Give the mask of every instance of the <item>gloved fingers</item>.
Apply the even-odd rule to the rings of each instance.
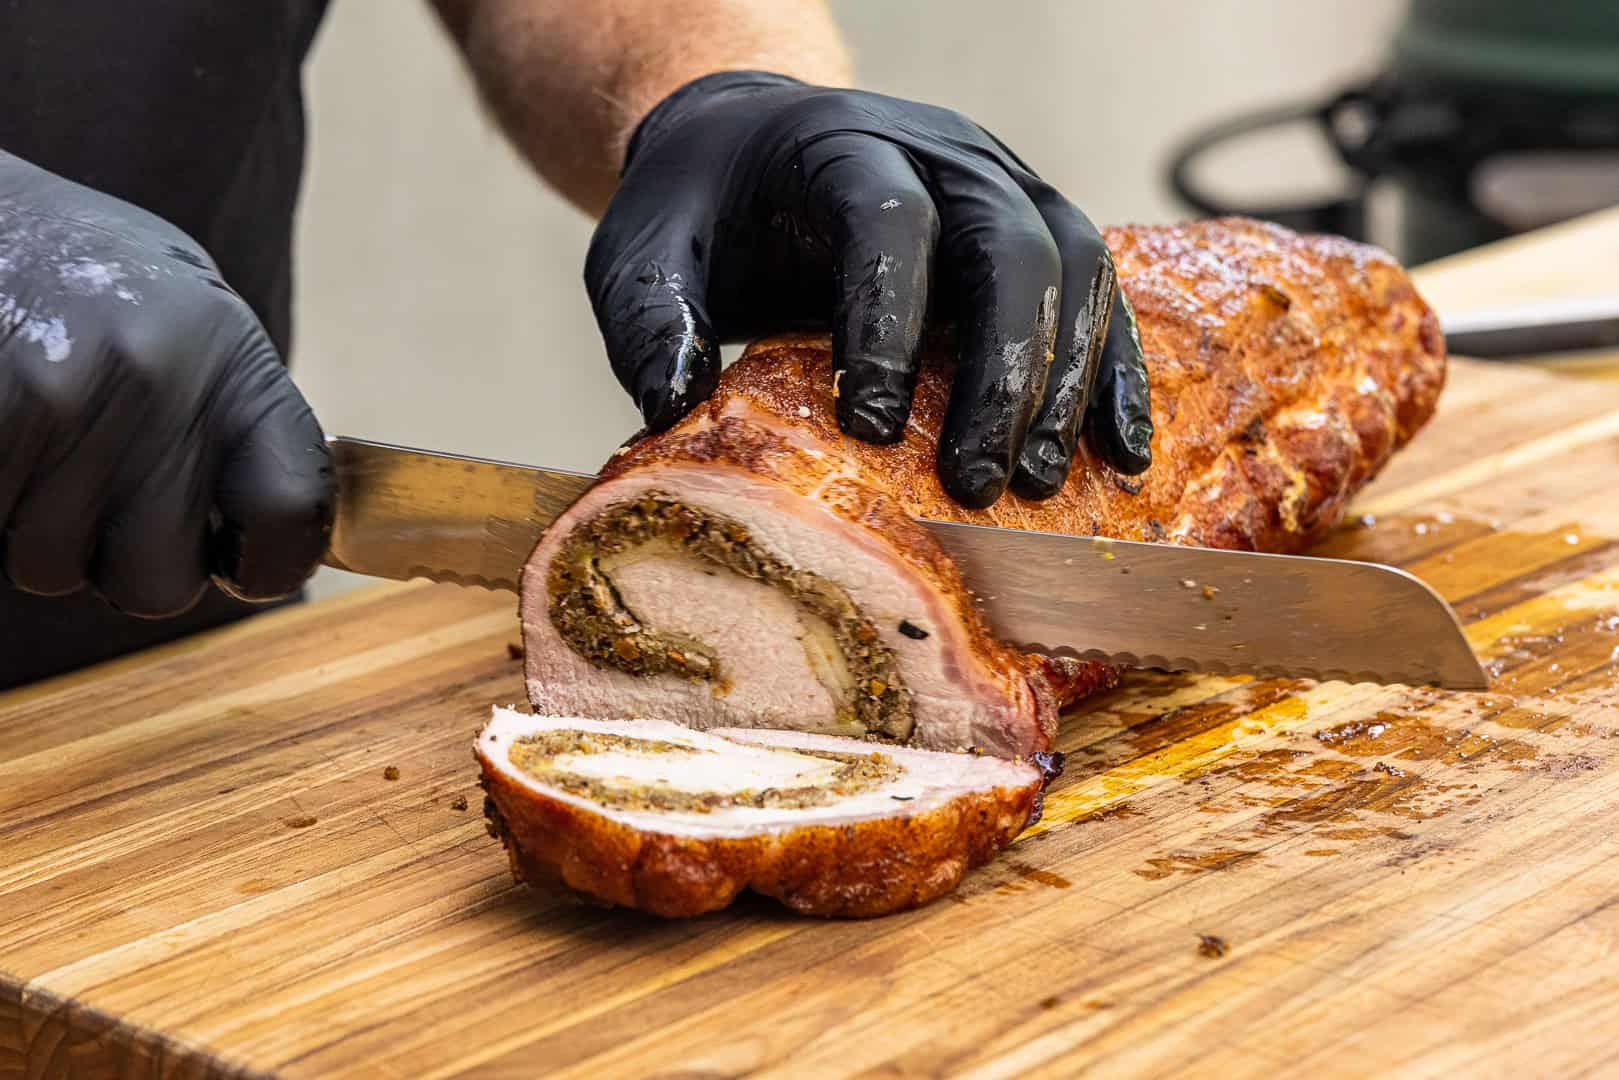
[[[1117,294],[1086,419],[1086,428],[1093,447],[1110,466],[1127,475],[1137,475],[1147,470],[1152,463],[1151,442],[1154,429],[1151,414],[1148,376],[1134,311],[1122,287]]]
[[[614,373],[635,402],[650,432],[664,431],[713,393],[720,369],[720,349],[706,307],[708,232],[703,213],[683,213],[678,207],[659,205],[610,207],[591,242],[584,277]],[[706,199],[713,193],[696,192]]]
[[[1044,182],[1031,181],[1024,186],[1039,209],[1061,252],[1063,286],[1053,364],[1047,379],[1045,393],[1032,422],[1011,481],[1012,490],[1027,499],[1045,499],[1059,491],[1068,476],[1102,353],[1116,293],[1116,277],[1112,259],[1097,228],[1072,204]]]
[[[129,465],[129,452],[147,415],[156,388],[142,367],[110,358],[93,364],[86,359],[79,363],[33,365],[32,390],[26,393],[30,415],[23,417],[17,443],[6,433],[4,484],[19,489],[6,517],[4,568],[7,579],[20,590],[46,596],[69,595],[87,584],[100,522],[117,474]],[[11,358],[14,372],[26,362]]]
[[[96,545],[98,504],[92,498],[62,497],[60,491],[53,491],[54,496],[41,499],[26,498],[20,502],[6,531],[4,550],[5,577],[19,590],[43,596],[65,596],[78,591],[88,582],[90,565]]]
[[[49,432],[46,412],[37,394],[24,384],[17,365],[0,358],[0,549],[4,548],[4,538],[13,516],[13,511],[45,450]]]
[[[935,203],[908,157],[894,145],[855,132],[818,139],[803,151],[810,221],[835,252],[833,292],[832,347],[838,421],[843,432],[871,443],[892,443],[902,438],[908,420],[919,363],[919,344],[927,309],[930,274],[940,227]]]
[[[937,173],[934,189],[942,220],[940,278],[948,280],[959,315],[959,363],[939,444],[939,474],[946,492],[969,509],[987,507],[1004,493],[1035,410],[1043,395],[1057,323],[1062,267],[1057,244],[1032,202],[999,168],[950,167]]]
[[[223,454],[212,495],[216,516],[209,561],[216,583],[225,591],[245,601],[267,601],[293,594],[316,568],[326,550],[335,511],[336,478],[326,440],[313,412],[274,358],[253,364],[228,388],[235,401],[227,403]]]
[[[202,596],[209,581],[208,544],[211,493],[206,479],[212,471],[208,448],[190,444],[177,446],[123,504],[114,508],[103,524],[92,573],[95,590],[112,606],[128,614],[150,619],[177,615],[191,608]]]

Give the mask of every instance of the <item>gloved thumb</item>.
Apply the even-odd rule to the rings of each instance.
[[[211,546],[211,568],[217,585],[239,598],[256,602],[292,594],[318,565],[328,542],[335,511],[335,474],[324,435],[313,413],[279,362],[250,363],[228,389],[225,452],[214,496],[216,517]]]

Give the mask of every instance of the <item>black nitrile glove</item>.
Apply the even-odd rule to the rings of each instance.
[[[1151,425],[1145,367],[1127,301],[1117,289],[1112,261],[1094,224],[993,137],[953,111],[858,91],[820,88],[763,72],[708,75],[674,93],[646,117],[631,143],[622,182],[594,236],[584,275],[614,369],[653,431],[665,429],[712,392],[720,367],[719,343],[794,327],[831,326],[839,424],[850,435],[881,444],[900,439],[909,415],[926,314],[957,324],[960,360],[939,451],[939,473],[947,491],[967,507],[987,507],[1008,487],[1034,499],[1054,494],[1067,475],[1085,417],[1097,451],[1116,469],[1135,475],[1149,466]]]
[[[90,586],[125,612],[149,617],[177,614],[196,602],[213,574],[223,589],[245,599],[267,600],[294,592],[322,556],[333,513],[333,475],[322,432],[252,311],[221,279],[211,259],[186,234],[151,214],[0,153],[0,568],[16,588],[50,596]]]

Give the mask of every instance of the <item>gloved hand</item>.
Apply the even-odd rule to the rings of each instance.
[[[622,181],[591,242],[585,278],[615,372],[654,431],[665,429],[712,392],[720,367],[718,343],[794,327],[830,325],[838,384],[837,417],[844,432],[877,444],[898,441],[909,417],[923,324],[929,311],[957,323],[960,359],[940,445],[939,472],[946,490],[964,506],[987,507],[1010,486],[1030,498],[1046,498],[1062,486],[1085,420],[1095,449],[1116,469],[1134,475],[1150,465],[1151,424],[1145,366],[1128,303],[1117,287],[1112,261],[1094,224],[993,137],[953,111],[857,91],[814,87],[768,73],[710,75],[676,91],[644,118],[630,145]]]
[[[214,262],[184,233],[149,213],[0,153],[0,547],[0,568],[16,588],[45,595],[67,594],[89,584],[124,612],[153,617],[179,613],[196,602],[213,574],[223,589],[247,600],[268,600],[294,592],[322,555],[332,519],[334,479],[322,432],[252,311],[221,279]]]

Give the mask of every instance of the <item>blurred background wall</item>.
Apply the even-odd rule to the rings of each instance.
[[[579,277],[591,224],[533,178],[482,114],[459,63],[422,4],[394,0],[338,0],[317,47],[308,77],[312,151],[299,231],[296,375],[329,432],[591,471],[637,426],[635,414],[607,369]],[[1163,187],[1164,156],[1173,140],[1215,119],[1257,105],[1318,96],[1377,68],[1403,6],[1399,0],[999,0],[832,0],[856,54],[862,87],[960,108],[1001,137],[1099,223],[1172,220],[1184,215]],[[1222,179],[1256,199],[1327,185],[1332,175],[1325,150],[1299,139],[1221,167]],[[353,584],[324,571],[318,592]]]

